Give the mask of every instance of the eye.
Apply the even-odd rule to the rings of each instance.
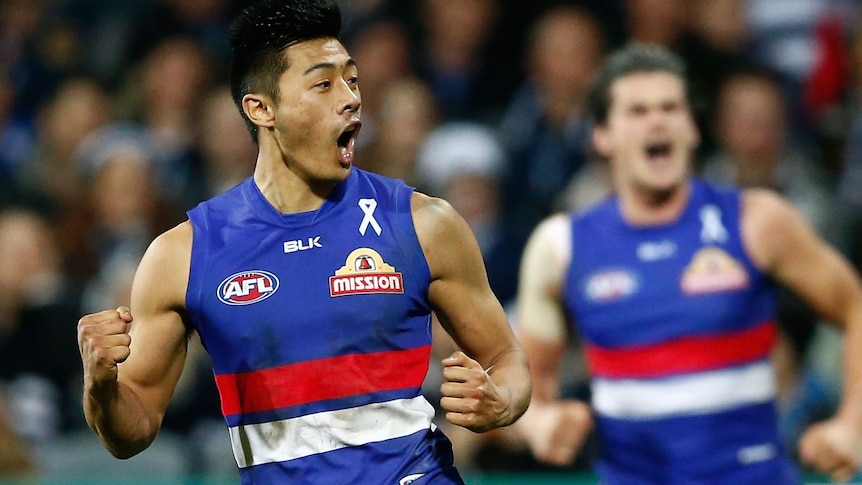
[[[680,103],[674,102],[665,102],[662,107],[664,112],[673,112],[678,111],[681,107]]]
[[[647,107],[641,104],[636,104],[629,107],[628,112],[633,116],[644,116],[647,112]]]
[[[314,86],[322,90],[326,90],[330,88],[331,86],[331,82],[327,80],[318,83]]]

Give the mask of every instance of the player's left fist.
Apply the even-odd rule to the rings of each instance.
[[[479,363],[460,351],[456,351],[450,356],[442,360],[444,381],[441,387],[440,405],[446,412],[445,417],[450,422],[476,432],[484,432],[497,427],[502,423],[508,422],[506,415],[509,411],[509,399],[493,381],[488,373]]]

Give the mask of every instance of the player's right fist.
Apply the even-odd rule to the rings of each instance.
[[[117,380],[117,365],[127,359],[130,354],[130,348],[131,338],[129,334],[130,325],[133,319],[129,309],[125,307],[121,307],[115,310],[110,310],[84,316],[78,321],[77,332],[78,344],[83,366],[85,384],[96,384]]]

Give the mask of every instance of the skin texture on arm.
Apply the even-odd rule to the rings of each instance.
[[[531,383],[526,355],[512,332],[502,307],[490,288],[479,247],[468,225],[447,202],[415,192],[411,202],[414,225],[431,272],[429,299],[440,322],[463,352],[457,351],[443,361],[445,382],[441,387],[442,397],[441,404],[450,422],[476,432],[482,432],[514,423],[529,406]]]
[[[559,398],[559,364],[567,345],[567,319],[561,305],[561,295],[563,280],[568,263],[564,258],[569,255],[556,248],[566,235],[567,224],[565,216],[556,216],[539,225],[529,240],[522,257],[519,278],[519,291],[517,299],[517,314],[516,325],[519,337],[527,350],[530,358],[534,400],[549,403]]]
[[[560,374],[559,366],[568,345],[566,328],[568,320],[562,306],[562,289],[571,251],[571,231],[567,216],[557,215],[546,220],[537,227],[527,244],[522,259],[519,280],[516,326],[519,338],[528,354],[533,382],[533,393],[531,406],[516,426],[516,430],[525,439],[538,460],[552,465],[561,466],[572,464],[593,426],[588,404],[575,400],[559,400]]]
[[[136,273],[132,288],[131,301],[134,317],[127,307],[84,316],[78,323],[78,341],[84,369],[84,387],[83,406],[87,422],[110,452],[118,458],[128,458],[147,448],[156,437],[169,402],[184,365],[187,347],[187,329],[183,320],[186,290],[189,273],[192,231],[187,221],[156,238],[145,253]]]
[[[862,286],[851,264],[835,250],[823,241],[790,204],[776,194],[762,190],[750,190],[744,195],[742,227],[744,242],[755,264],[791,289],[812,306],[823,319],[844,328],[844,394],[838,410],[832,418],[809,428],[801,439],[799,445],[800,457],[804,463],[839,480],[849,480],[859,467],[862,454],[862,354],[859,350],[862,346]]]

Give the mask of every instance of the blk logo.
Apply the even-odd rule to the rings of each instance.
[[[308,240],[296,240],[286,241],[283,243],[284,253],[293,253],[293,252],[309,250],[315,248],[323,248],[322,244],[319,242],[320,236],[306,238]]]
[[[222,281],[218,288],[218,295],[219,300],[228,305],[246,305],[258,302],[263,300],[275,293],[279,285],[279,281],[275,275],[269,272],[260,270],[252,270],[234,274]]]

